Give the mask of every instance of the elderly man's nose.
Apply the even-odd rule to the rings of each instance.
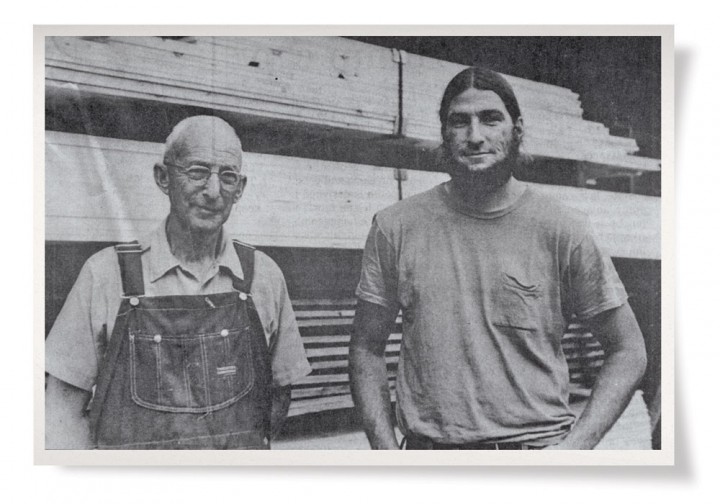
[[[218,173],[212,172],[208,178],[205,183],[204,190],[204,194],[209,197],[216,198],[220,196],[221,185]]]

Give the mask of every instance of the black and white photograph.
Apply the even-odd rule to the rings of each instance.
[[[328,460],[338,464],[546,464],[550,463],[672,465],[674,430],[672,272],[663,220],[673,159],[665,159],[672,80],[672,26],[652,26],[530,30],[474,27],[461,30],[356,30],[298,33],[267,28],[73,28],[35,27],[43,94],[43,164],[44,323],[36,388],[37,464],[128,463],[299,464]]]

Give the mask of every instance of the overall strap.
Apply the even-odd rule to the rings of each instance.
[[[237,240],[233,240],[233,243],[242,268],[244,278],[242,280],[238,279],[234,279],[234,287],[241,292],[250,293],[253,280],[254,272],[255,247]]]
[[[138,241],[128,243],[115,245],[115,249],[117,254],[121,275],[123,294],[124,297],[137,296],[143,296],[145,292],[141,259],[142,249]]]
[[[253,342],[255,358],[260,360],[264,376],[264,383],[268,384],[264,400],[263,429],[268,440],[271,436],[271,419],[273,395],[271,391],[272,377],[272,367],[266,339],[264,329],[254,302],[250,294],[254,275],[255,247],[237,240],[232,240],[241,265],[244,278],[240,280],[234,277],[233,284],[234,288],[242,293],[248,294],[246,300],[252,331],[257,337],[253,338]],[[245,298],[241,294],[241,300]]]
[[[115,374],[124,334],[121,324],[126,324],[126,320],[121,321],[118,317],[116,321],[115,328],[108,341],[108,346],[100,363],[94,392],[90,403],[89,414],[89,421],[93,442],[97,447],[98,439],[97,427],[102,414],[109,387]],[[141,257],[142,250],[138,242],[115,245],[120,269],[123,293],[123,297],[143,296],[144,290]],[[122,303],[119,311],[124,311]]]

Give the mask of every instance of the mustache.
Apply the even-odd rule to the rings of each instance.
[[[464,156],[470,156],[484,154],[492,154],[496,152],[493,150],[463,150],[459,153]]]
[[[515,132],[514,132],[507,147],[506,156],[502,164],[509,163],[513,165],[523,164],[528,164],[532,161],[532,157],[524,153],[520,153],[520,147],[523,139]],[[436,158],[438,165],[447,167],[454,164],[453,158],[448,145],[444,140],[437,149],[436,154]],[[465,148],[459,152],[463,156],[467,156],[479,154],[494,154],[497,150],[484,151],[480,149],[473,149]]]
[[[205,210],[210,211],[217,212],[222,210],[226,207],[224,205],[218,206],[219,205],[214,205],[196,204],[195,207]]]

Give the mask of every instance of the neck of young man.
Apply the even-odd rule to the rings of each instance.
[[[458,175],[452,176],[449,186],[451,196],[455,198],[465,206],[479,213],[486,213],[504,210],[512,206],[521,197],[525,190],[526,184],[515,179],[512,175],[504,180],[493,180],[477,174],[467,176]]]
[[[219,243],[222,232],[222,227],[212,231],[203,231],[191,229],[184,225],[171,214],[167,220],[166,227],[166,231],[171,253],[182,263],[188,265],[196,265],[200,267],[207,267],[215,261],[219,251]]]

